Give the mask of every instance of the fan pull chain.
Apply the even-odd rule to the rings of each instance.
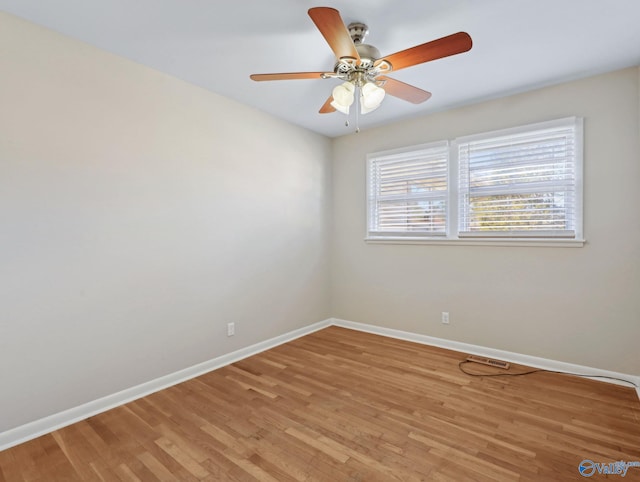
[[[357,86],[356,87],[355,91],[356,95],[356,106],[355,113],[356,127],[355,132],[356,134],[360,132],[359,123],[360,100],[361,91],[361,87]]]
[[[360,133],[359,122],[360,99],[359,93],[359,89],[360,89],[357,85],[355,91],[356,92],[355,99],[355,118],[356,126],[355,133]],[[350,126],[349,117],[351,114],[351,110],[350,110],[344,125],[348,128]]]

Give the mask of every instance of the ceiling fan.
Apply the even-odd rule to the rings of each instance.
[[[348,114],[350,106],[358,99],[361,113],[365,114],[374,110],[380,105],[386,93],[393,96],[415,104],[421,103],[431,98],[431,93],[387,76],[389,73],[419,64],[468,51],[472,46],[472,38],[465,32],[460,32],[382,57],[376,48],[363,42],[368,30],[367,25],[357,22],[345,26],[338,10],[328,7],[314,7],[307,12],[337,57],[333,72],[305,72],[254,74],[249,77],[255,81],[264,81],[306,79],[324,79],[333,78],[345,81],[333,89],[332,94],[318,111],[323,114],[338,111]]]

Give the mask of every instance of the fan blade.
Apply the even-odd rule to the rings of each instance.
[[[337,110],[330,104],[333,100],[333,96],[329,96],[329,97],[319,111],[319,113],[323,114],[335,112]]]
[[[250,75],[250,78],[255,81],[264,81],[285,80],[308,79],[319,79],[324,78],[324,75],[329,75],[333,76],[335,74],[332,72],[297,72],[295,73],[278,73],[258,74],[254,74]]]
[[[348,30],[339,14],[338,10],[327,7],[316,7],[309,9],[308,13],[314,23],[324,37],[338,59],[345,57],[354,58],[359,65],[360,58]]]
[[[432,94],[416,87],[386,76],[380,76],[375,79],[377,80],[381,80],[385,82],[382,87],[386,93],[395,97],[405,100],[414,104],[418,104],[424,102],[430,98]]]
[[[389,62],[392,67],[392,71],[396,71],[422,63],[465,52],[471,49],[472,45],[472,38],[465,32],[459,32],[430,42],[429,42],[395,53],[385,57],[376,61],[376,65],[383,60]]]

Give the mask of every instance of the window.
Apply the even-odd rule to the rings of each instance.
[[[575,238],[577,227],[577,188],[576,131],[578,127],[577,119],[569,119],[525,128],[456,139],[459,167],[459,236],[562,237]]]
[[[568,118],[559,120],[459,138],[450,144],[446,141],[398,151],[373,154],[368,157],[368,240],[443,241],[461,243],[495,242],[515,243],[524,241],[561,244],[582,245],[582,118]]]
[[[440,142],[415,148],[405,152],[381,153],[368,159],[368,196],[369,222],[368,233],[370,237],[385,237],[446,236],[446,229],[448,193],[447,188],[449,147],[447,142]]]

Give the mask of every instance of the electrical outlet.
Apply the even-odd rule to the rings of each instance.
[[[441,321],[444,324],[449,324],[449,312],[442,312]]]
[[[232,322],[227,324],[227,336],[234,336],[235,332],[235,323]]]

